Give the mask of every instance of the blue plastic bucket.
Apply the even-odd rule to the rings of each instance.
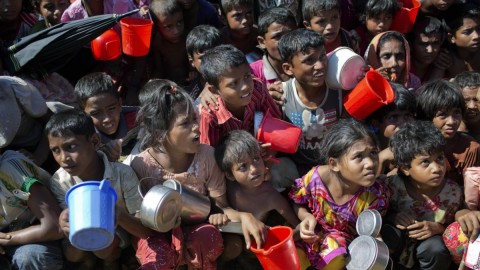
[[[87,181],[76,185],[70,188],[66,194],[66,200],[69,210],[69,218],[70,228],[69,239],[72,245],[79,249],[87,251],[94,251],[103,249],[109,246],[112,242],[114,238],[115,210],[115,203],[117,199],[117,195],[114,189],[110,185],[108,180],[100,181]]]

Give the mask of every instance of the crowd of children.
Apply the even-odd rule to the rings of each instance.
[[[392,269],[466,270],[465,259],[469,244],[480,235],[480,5],[477,1],[423,0],[414,24],[408,33],[393,30],[399,10],[418,0],[281,0],[0,0],[0,196],[0,269],[258,269],[259,263],[248,249],[254,244],[260,247],[265,243],[269,226],[285,225],[294,229],[294,238],[302,269],[345,269],[349,256],[349,244],[358,236],[355,225],[359,215],[366,209],[377,209],[384,219],[379,238],[389,247]],[[123,13],[140,9],[134,17],[154,21],[149,55],[140,57],[122,55],[111,61],[96,61],[88,44],[50,73],[29,71],[14,72],[9,69],[7,48],[20,39],[58,24],[103,14]],[[115,207],[115,238],[107,248],[91,252],[78,249],[69,242],[69,210],[64,196],[71,187],[84,181],[108,179],[118,197]],[[362,119],[353,119],[343,105],[348,91],[330,87],[326,82],[329,53],[340,47],[348,47],[364,58],[366,64],[361,71],[375,70],[387,80],[394,92],[394,100]],[[178,219],[173,229],[161,233],[144,225],[140,217],[143,193],[171,178],[210,199],[212,211],[202,223],[191,224]],[[256,139],[259,115],[282,119],[298,127],[302,132],[298,149],[291,154],[270,150],[271,144]],[[241,222],[242,234],[224,233],[219,229],[231,222]]]

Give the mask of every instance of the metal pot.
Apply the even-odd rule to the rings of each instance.
[[[378,236],[381,229],[382,223],[382,218],[380,214],[377,210],[373,209],[366,209],[361,213],[357,219],[356,226],[356,228],[358,235],[365,235],[369,236],[376,237]]]
[[[240,221],[229,221],[226,225],[220,226],[219,229],[222,232],[227,233],[231,233],[242,234],[243,236],[242,224]]]
[[[204,222],[208,218],[211,208],[210,201],[208,197],[187,187],[183,185],[179,182],[172,179],[167,179],[163,184],[164,186],[175,190],[179,192],[181,196],[181,215],[182,224],[196,224]]]
[[[351,242],[348,248],[350,257],[347,260],[347,264],[346,266],[347,270],[385,270],[388,264],[389,260],[389,251],[387,245],[383,242],[370,236],[362,235],[355,239]]]
[[[143,198],[141,206],[140,217],[142,224],[154,230],[161,232],[166,232],[174,228],[180,215],[181,207],[181,195],[176,191],[162,185],[156,185],[151,188]]]

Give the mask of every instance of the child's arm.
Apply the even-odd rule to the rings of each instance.
[[[294,204],[294,209],[298,217],[301,221],[301,222],[297,227],[300,231],[300,236],[304,241],[308,243],[312,243],[316,241],[318,238],[314,231],[317,223],[317,221],[315,218],[305,207]]]
[[[415,223],[407,227],[409,237],[413,239],[420,240],[424,240],[429,238],[435,235],[443,234],[444,230],[445,232],[445,227],[441,224],[437,222],[427,221],[415,221]]]
[[[300,222],[299,218],[296,216],[294,212],[292,207],[282,195],[272,188],[272,196],[269,200],[269,202],[273,207],[273,209],[277,210],[288,223],[294,227],[297,227]]]
[[[121,207],[116,206],[116,220],[118,225],[124,229],[129,233],[139,238],[146,238],[150,236],[153,232],[152,230],[146,227],[141,223],[140,218],[135,216],[131,215],[127,212]]]
[[[463,209],[458,211],[457,211],[455,215],[455,220],[458,221],[461,227],[463,232],[469,237],[470,241],[474,241],[478,237],[480,229],[480,211],[472,211],[467,209]]]

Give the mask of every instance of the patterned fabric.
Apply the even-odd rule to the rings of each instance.
[[[254,79],[254,88],[251,101],[245,108],[243,120],[236,119],[225,105],[220,97],[218,97],[218,110],[216,110],[212,107],[210,112],[203,108],[200,113],[200,142],[215,147],[224,134],[233,130],[245,130],[253,134],[254,115],[257,110],[265,113],[269,112],[272,117],[279,118],[282,116],[279,108],[275,103],[269,94],[264,84],[257,79]]]
[[[471,268],[466,267],[464,263],[464,256],[466,256],[466,252],[468,248],[469,238],[465,235],[461,229],[459,222],[454,222],[448,226],[444,232],[443,237],[444,242],[451,255],[453,261],[459,266],[458,270],[467,270]]]
[[[77,0],[71,4],[63,13],[61,18],[61,22],[65,22],[83,19],[89,17],[89,16],[87,12],[82,3],[82,0]],[[113,1],[111,0],[104,0],[104,14],[109,14],[113,13]]]
[[[310,261],[317,269],[321,269],[333,259],[339,255],[346,254],[348,244],[353,240],[357,233],[355,227],[356,221],[360,213],[366,209],[376,209],[383,215],[388,207],[390,192],[387,186],[378,181],[369,187],[361,187],[351,199],[346,203],[342,205],[338,205],[330,195],[329,191],[322,181],[318,172],[318,167],[314,167],[302,178],[296,180],[295,185],[290,192],[289,195],[296,204],[302,205],[308,208],[317,221],[317,225],[314,232],[320,237],[318,241],[312,244],[308,244],[302,241],[296,241],[297,246],[304,249]]]

